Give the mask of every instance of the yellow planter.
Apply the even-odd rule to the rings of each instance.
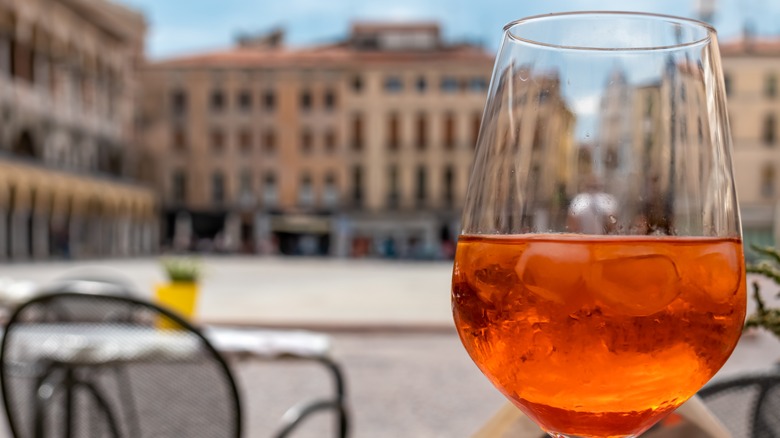
[[[193,282],[175,282],[156,286],[156,297],[158,304],[173,311],[188,320],[190,320],[194,317],[195,313],[198,294],[198,284]],[[161,328],[172,328],[173,324],[164,322],[161,322],[157,325]]]

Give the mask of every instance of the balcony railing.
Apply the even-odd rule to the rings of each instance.
[[[4,103],[17,112],[29,114],[50,120],[57,124],[65,126],[79,128],[85,132],[112,138],[121,136],[121,125],[119,121],[107,118],[96,111],[86,111],[77,100],[66,96],[59,96],[55,99],[47,90],[14,78],[0,74],[0,103]]]

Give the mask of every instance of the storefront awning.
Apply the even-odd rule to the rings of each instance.
[[[273,217],[271,221],[271,230],[275,232],[299,234],[329,234],[331,229],[329,218],[325,217],[306,215],[285,215],[283,216]]]

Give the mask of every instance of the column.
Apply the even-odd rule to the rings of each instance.
[[[223,231],[224,237],[224,250],[228,252],[236,252],[240,247],[241,218],[236,212],[229,212],[226,217]]]
[[[130,220],[126,216],[122,216],[119,220],[117,224],[117,255],[124,257],[129,256],[131,251],[130,244]]]
[[[255,245],[255,249],[258,254],[269,255],[273,253],[272,242],[271,220],[269,215],[261,212],[256,212],[254,215],[253,222]]]
[[[338,215],[331,222],[331,255],[337,257],[343,258],[349,256],[352,230],[351,231],[350,221],[347,215]]]
[[[33,226],[33,250],[32,248],[33,258],[39,260],[49,258],[49,244],[50,240],[49,217],[48,211],[45,213],[39,213],[34,215],[32,224]]]
[[[26,209],[21,211],[15,210],[11,217],[11,257],[15,260],[21,260],[26,259],[30,256],[29,239],[29,230],[28,223],[29,213]]]
[[[82,219],[79,215],[72,214],[70,218],[69,225],[68,238],[66,244],[67,251],[66,252],[66,256],[70,258],[78,258],[82,253]]]
[[[151,221],[147,219],[142,222],[141,228],[141,252],[143,255],[147,255],[151,253],[151,242],[152,238]]]
[[[8,235],[7,212],[6,208],[0,207],[0,262],[7,260],[8,256],[8,246],[9,242]]]
[[[176,214],[174,225],[173,248],[177,251],[186,251],[191,248],[192,230],[192,219],[190,213],[183,211]]]

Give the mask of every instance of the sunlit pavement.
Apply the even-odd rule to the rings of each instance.
[[[205,273],[198,315],[203,322],[245,325],[299,327],[326,330],[333,336],[333,355],[344,366],[354,422],[354,437],[467,437],[476,430],[505,402],[469,360],[452,328],[449,298],[451,264],[442,262],[399,262],[231,257],[204,258]],[[249,437],[268,437],[274,422],[288,406],[303,398],[327,394],[330,388],[326,373],[314,365],[288,362],[281,363],[243,362],[235,367],[245,400]],[[5,265],[0,268],[0,276],[45,283],[63,276],[83,272],[115,274],[130,280],[138,287],[140,293],[151,297],[154,285],[164,281],[158,259],[135,259],[60,263],[38,263]],[[751,332],[744,336],[735,353],[716,379],[745,371],[766,369],[780,361],[780,342],[767,332]],[[319,437],[329,434],[333,423],[327,414],[315,416],[301,432],[300,437]],[[773,305],[780,305],[780,300],[774,297],[777,287],[762,280],[763,296]]]
[[[451,262],[394,262],[323,259],[281,258],[214,257],[202,260],[205,270],[198,310],[199,319],[205,322],[240,324],[306,326],[419,326],[452,327],[449,297]],[[0,269],[0,276],[45,283],[66,275],[82,272],[114,274],[132,281],[142,294],[151,296],[154,286],[165,280],[158,259],[117,260],[6,265]]]

